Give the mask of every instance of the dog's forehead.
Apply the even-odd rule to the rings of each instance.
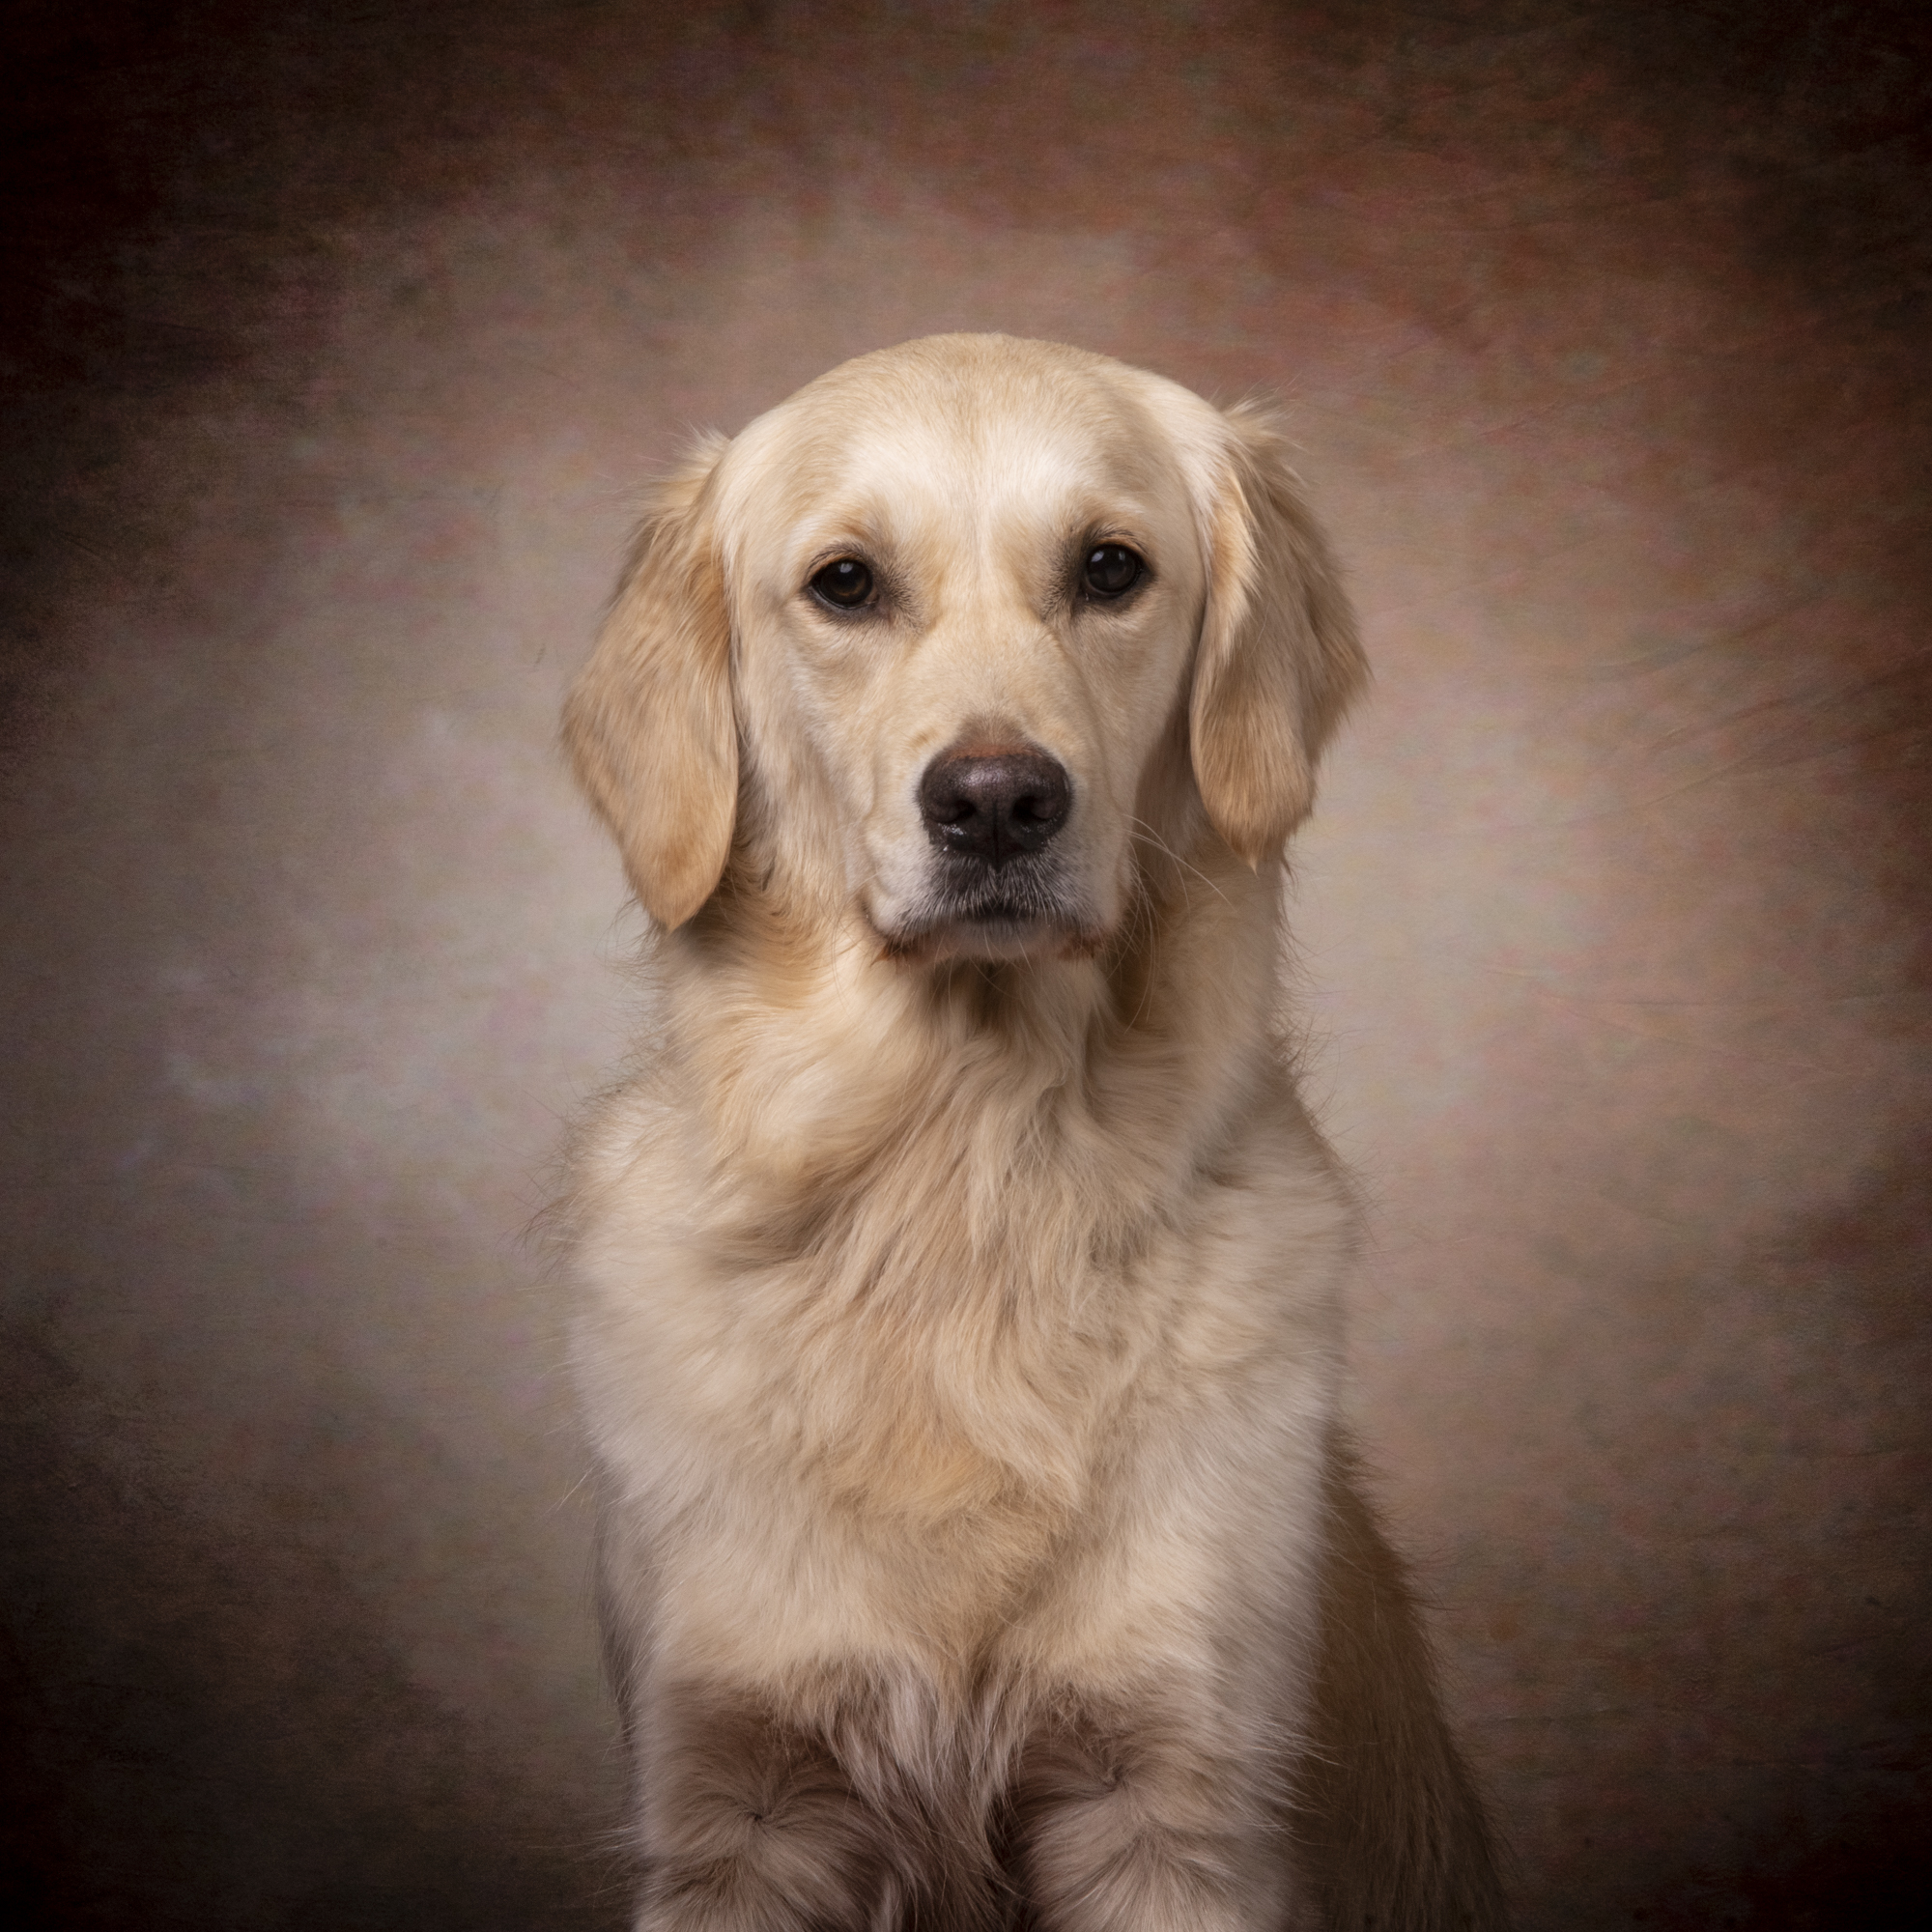
[[[1186,494],[1188,457],[1157,409],[1101,367],[923,371],[861,363],[821,379],[751,425],[732,447],[727,487],[756,526],[772,533],[831,515],[886,523],[922,522],[933,518],[1024,525],[1173,499]]]

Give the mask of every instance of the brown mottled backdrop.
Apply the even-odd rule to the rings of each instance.
[[[1902,1923],[1932,1864],[1927,1278],[1932,1234],[1932,657],[1928,657],[1928,54],[1912,7],[1441,0],[1433,5],[971,4],[29,5],[6,12],[6,674],[4,1105],[4,1801],[13,1923],[98,1927],[484,1929],[617,1924],[614,1749],[586,1602],[582,1459],[555,1376],[555,1311],[526,1232],[560,1122],[618,1050],[621,876],[552,752],[557,694],[585,646],[641,482],[700,424],[733,428],[841,356],[932,329],[998,327],[1107,350],[1223,398],[1279,392],[1353,579],[1379,675],[1299,849],[1298,935],[1314,1087],[1376,1210],[1354,1331],[1359,1405],[1404,1540],[1422,1561],[1462,1721],[1516,1846],[1526,1927]]]

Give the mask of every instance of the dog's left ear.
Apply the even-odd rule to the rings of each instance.
[[[1369,675],[1351,611],[1325,540],[1301,498],[1281,431],[1265,412],[1242,405],[1228,412],[1229,432],[1208,524],[1209,582],[1190,696],[1190,745],[1196,782],[1210,821],[1232,849],[1252,867],[1281,851],[1289,835],[1313,805],[1315,765],[1321,746]]]

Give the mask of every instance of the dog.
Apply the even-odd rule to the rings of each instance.
[[[1066,346],[952,334],[859,357],[691,459],[660,487],[592,655],[566,700],[564,746],[650,920],[648,1052],[578,1132],[563,1215],[579,1296],[573,1364],[602,1483],[599,1584],[607,1651],[633,1765],[642,1932],[1258,1932],[1285,1927],[1495,1927],[1504,1914],[1488,1827],[1439,1711],[1425,1641],[1399,1568],[1362,1498],[1341,1421],[1342,1290],[1357,1224],[1348,1186],[1295,1096],[1278,1013],[1285,841],[1312,805],[1317,755],[1367,675],[1344,589],[1265,411],[1216,408],[1169,381]]]

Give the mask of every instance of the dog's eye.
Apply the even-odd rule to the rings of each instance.
[[[857,558],[838,558],[822,568],[810,580],[810,587],[823,601],[838,609],[854,609],[866,603],[872,594],[875,581],[868,567]]]
[[[1104,599],[1118,598],[1139,582],[1145,571],[1144,561],[1134,551],[1122,544],[1104,544],[1095,547],[1086,555],[1083,568],[1083,585],[1090,594]]]

